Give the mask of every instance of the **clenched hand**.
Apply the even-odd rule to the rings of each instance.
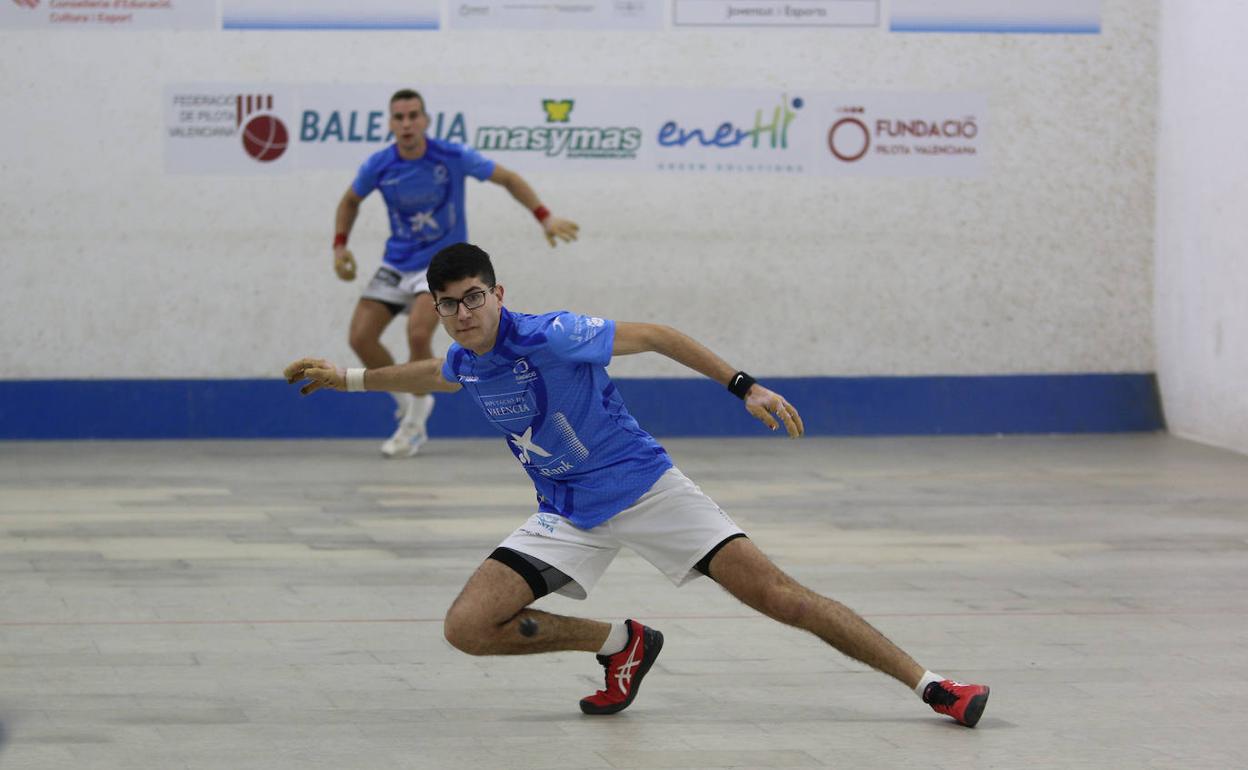
[[[300,389],[300,393],[305,396],[324,388],[341,391],[346,391],[346,381],[345,370],[324,359],[302,358],[285,367],[284,374],[288,384],[294,384],[303,380],[309,381]]]

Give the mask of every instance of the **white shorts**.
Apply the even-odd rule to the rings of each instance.
[[[551,513],[537,513],[498,545],[540,560],[563,572],[573,580],[555,592],[576,599],[584,599],[608,567],[622,546],[627,546],[648,561],[679,586],[701,575],[694,567],[714,547],[730,537],[744,533],[720,507],[674,466],[667,470],[644,495],[631,506],[589,531],[575,527],[564,517]]]
[[[361,298],[374,300],[388,304],[402,306],[404,313],[409,309],[412,299],[418,294],[430,292],[425,270],[406,272],[402,272],[384,263],[374,275],[361,294]]]

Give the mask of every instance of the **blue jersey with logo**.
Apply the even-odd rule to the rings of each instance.
[[[418,160],[404,160],[399,155],[397,145],[393,144],[369,157],[361,166],[351,189],[362,199],[375,189],[379,189],[388,209],[392,235],[387,241],[383,260],[401,272],[424,270],[435,253],[445,246],[468,240],[464,213],[465,179],[468,175],[484,181],[492,175],[495,164],[470,147],[426,137],[426,153]]]
[[[450,382],[460,382],[493,425],[507,437],[507,444],[535,483],[540,511],[562,515],[579,528],[590,529],[636,502],[672,464],[664,448],[633,419],[604,368],[611,360],[616,322],[562,311],[538,315],[513,313],[502,307],[496,344],[489,353],[479,356],[454,342],[447,353],[442,375]]]

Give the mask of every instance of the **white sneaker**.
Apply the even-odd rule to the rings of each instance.
[[[412,397],[406,410],[400,417],[398,426],[394,434],[381,445],[381,453],[387,457],[409,457],[415,455],[428,438],[426,427],[427,420],[432,411],[434,398],[430,395]]]

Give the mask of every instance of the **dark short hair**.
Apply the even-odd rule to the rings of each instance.
[[[421,95],[413,89],[405,88],[394,93],[390,99],[390,105],[399,100],[414,99],[418,99],[421,103],[423,110],[425,107],[425,101]]]
[[[426,277],[430,290],[435,293],[444,291],[449,284],[463,279],[477,277],[482,279],[490,288],[496,284],[495,273],[489,256],[484,250],[472,244],[461,242],[443,248],[434,255],[426,271]]]

